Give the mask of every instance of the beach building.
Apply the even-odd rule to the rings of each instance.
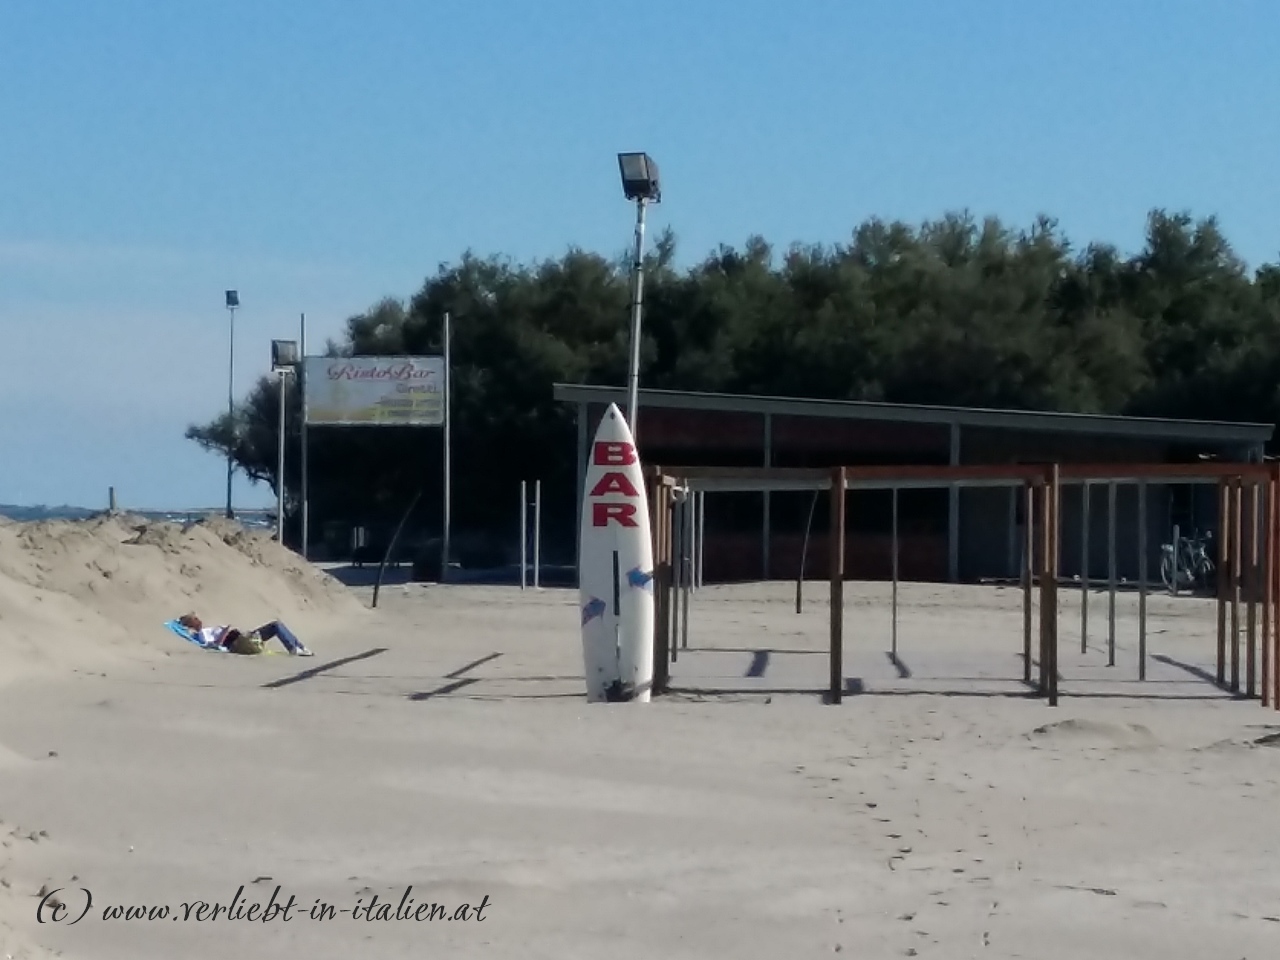
[[[884,464],[909,465],[1067,463],[1115,464],[1261,461],[1274,425],[724,394],[640,389],[637,445],[644,463],[663,466],[806,467]],[[1023,499],[1015,488],[949,488],[854,491],[849,495],[845,569],[850,579],[877,580],[891,577],[891,535],[896,497],[899,572],[905,580],[966,582],[1017,577],[1025,541]],[[705,496],[703,575],[705,583],[796,578],[803,553],[806,579],[826,577],[826,498],[803,492],[710,493]],[[1148,483],[1146,494],[1146,546],[1149,576],[1157,580],[1160,545],[1170,541],[1175,525],[1183,536],[1215,531],[1219,493],[1213,485]],[[1062,575],[1077,576],[1087,560],[1092,577],[1107,569],[1111,528],[1108,512],[1112,495],[1106,483],[1062,489]],[[554,399],[576,408],[578,476],[584,476],[589,439],[609,402],[625,409],[626,391],[620,386],[554,384]],[[1131,579],[1138,574],[1138,492],[1135,483],[1114,485],[1116,575]]]

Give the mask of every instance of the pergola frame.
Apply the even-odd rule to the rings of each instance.
[[[1054,707],[1058,702],[1058,601],[1062,486],[1106,484],[1113,507],[1118,484],[1136,484],[1139,498],[1139,681],[1146,678],[1147,521],[1145,508],[1147,484],[1216,484],[1220,493],[1217,583],[1217,684],[1236,693],[1240,693],[1241,639],[1240,602],[1246,603],[1245,697],[1253,697],[1260,684],[1261,705],[1280,710],[1280,464],[1204,462],[1192,464],[1047,464],[927,466],[905,465],[843,466],[829,468],[647,467],[655,568],[654,695],[668,692],[676,635],[676,538],[672,517],[677,488],[697,492],[827,491],[830,498],[830,630],[828,703],[840,704],[844,696],[843,655],[844,645],[843,600],[846,500],[851,491],[978,487],[1022,488],[1027,503],[1026,548],[1020,575],[1024,593],[1023,682],[1032,684],[1032,589],[1040,590],[1037,694]],[[1111,540],[1109,665],[1115,665],[1114,510],[1110,511]],[[1080,580],[1085,604],[1082,614],[1082,648],[1087,648],[1088,571]],[[1039,551],[1034,549],[1037,513],[1042,526]],[[895,600],[897,581],[897,538],[893,543]]]

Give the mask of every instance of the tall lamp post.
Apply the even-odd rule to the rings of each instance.
[[[635,248],[633,266],[633,290],[630,338],[630,356],[628,382],[627,419],[635,443],[637,434],[638,395],[643,287],[643,246],[646,208],[647,204],[660,202],[661,194],[658,166],[646,152],[619,153],[618,158],[624,193],[627,199],[636,201]]]
[[[283,545],[285,470],[286,396],[286,382],[288,377],[296,372],[299,366],[298,345],[295,341],[272,340],[271,370],[279,376],[279,414],[278,421],[276,541]]]
[[[230,314],[228,406],[228,424],[234,437],[234,394],[235,326],[234,322],[235,310],[240,306],[238,291],[228,289],[225,293],[225,304]],[[226,501],[225,513],[228,519],[233,518],[232,495],[232,486],[234,465],[232,447],[229,442],[227,454]]]

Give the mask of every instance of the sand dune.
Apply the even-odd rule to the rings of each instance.
[[[126,515],[104,515],[91,520],[0,524],[0,682],[30,671],[94,665],[118,656],[144,657],[173,651],[173,637],[160,627],[165,620],[193,610],[208,623],[232,623],[248,629],[277,617],[304,631],[322,630],[334,617],[358,613],[365,608],[345,588],[263,534],[218,517],[186,525],[149,521]]]

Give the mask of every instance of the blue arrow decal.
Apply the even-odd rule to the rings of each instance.
[[[594,619],[603,616],[606,610],[606,605],[604,601],[598,598],[594,598],[582,607],[582,625],[585,626]]]
[[[652,586],[653,575],[651,571],[643,571],[638,567],[629,571],[627,575],[628,584],[632,587],[645,590],[650,590]]]

